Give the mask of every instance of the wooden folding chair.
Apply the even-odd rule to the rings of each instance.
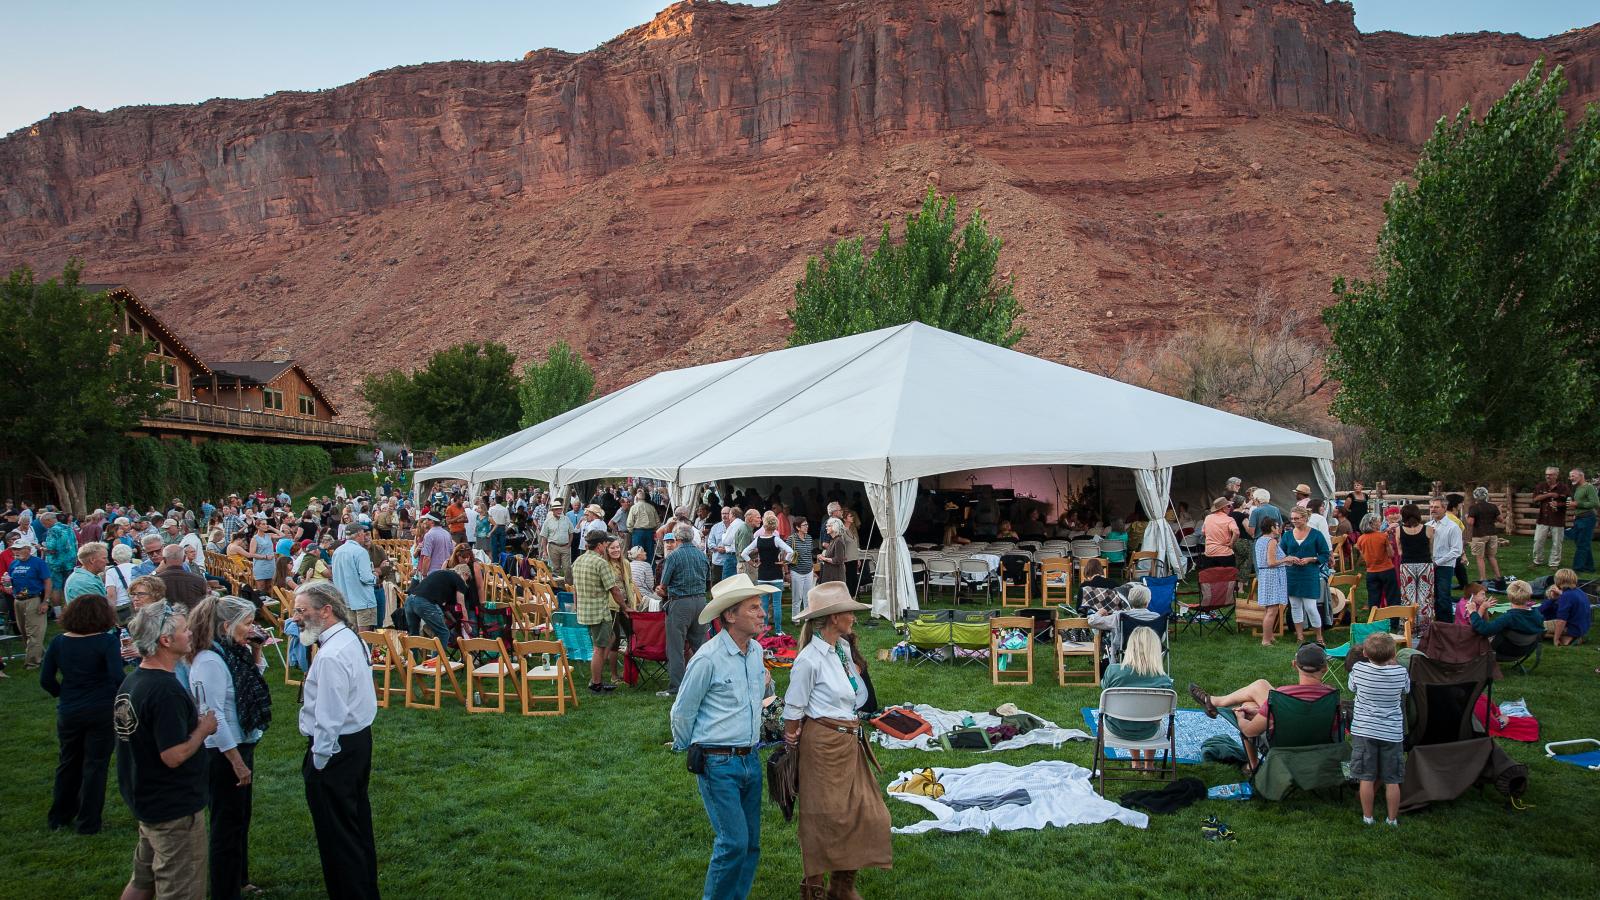
[[[996,685],[1005,684],[1033,684],[1033,637],[1036,621],[1033,617],[1018,616],[1006,617],[996,616],[989,621],[991,630],[989,648],[992,683]],[[1002,633],[1014,629],[1025,630],[1027,639],[1027,647],[1019,649],[1006,649],[1001,647]],[[1023,678],[1015,677],[1019,670],[1011,664],[1016,661],[1021,661]],[[1000,665],[1002,659],[1007,659],[1007,667],[1003,670]]]
[[[1000,568],[997,573],[1001,588],[1001,607],[1027,607],[1032,605],[1032,558],[1019,554],[1008,554],[1001,558]]]
[[[1070,560],[1059,557],[1050,557],[1039,562],[1041,589],[1040,602],[1047,605],[1056,600],[1063,604],[1071,604],[1073,566]]]
[[[1157,551],[1140,551],[1131,552],[1128,556],[1124,572],[1125,581],[1136,581],[1143,575],[1149,575],[1153,577],[1160,577],[1161,573],[1157,571],[1160,556]],[[1140,564],[1149,561],[1148,571],[1140,572]]]
[[[507,678],[512,679],[514,688],[517,677],[517,667],[501,642],[487,638],[463,638],[457,642],[465,667],[465,705],[468,713],[492,712],[505,713],[507,696],[520,697],[520,691],[507,692]],[[496,705],[481,704],[476,701],[479,696],[495,698]],[[495,685],[493,692],[485,690],[479,683],[494,679]]]
[[[1265,610],[1256,600],[1258,596],[1258,579],[1252,577],[1248,595],[1239,598],[1235,606],[1234,621],[1238,632],[1243,632],[1247,627],[1253,629],[1253,634],[1260,636],[1264,622]],[[1287,609],[1285,606],[1278,619],[1274,636],[1281,637],[1284,633],[1288,616]]]
[[[419,636],[405,635],[400,639],[407,657],[405,676],[406,707],[441,709],[444,680],[447,676],[451,684],[450,693],[458,699],[465,700],[456,673],[464,668],[464,664],[447,656],[443,644],[437,636]],[[433,678],[432,703],[416,702],[413,690],[413,678]]]
[[[391,685],[391,680],[399,669],[399,664],[396,658],[388,636],[383,630],[358,632],[358,636],[368,648],[370,667],[375,679],[378,673],[382,673],[381,686],[376,686],[377,705],[381,708],[388,708],[390,694],[402,692],[402,687]]]
[[[560,641],[534,640],[530,641],[515,641],[513,645],[517,662],[518,688],[524,715],[563,715],[569,698],[574,709],[579,707],[578,695],[564,645]],[[532,685],[536,681],[553,683],[555,694],[533,694]],[[555,703],[555,710],[537,710],[540,703]]]
[[[1369,611],[1368,623],[1398,619],[1404,622],[1402,647],[1411,645],[1416,616],[1417,607],[1407,604],[1376,607]]]
[[[1330,563],[1333,573],[1343,573],[1346,568],[1343,549],[1349,539],[1349,535],[1341,534],[1333,538],[1331,545]]]
[[[1326,624],[1330,627],[1352,624],[1355,620],[1355,611],[1357,607],[1357,592],[1364,577],[1357,573],[1331,575],[1328,582],[1330,591],[1329,602],[1330,621]],[[1342,613],[1337,617],[1332,616],[1332,601],[1331,592],[1334,588],[1340,590],[1346,598],[1347,604]]]
[[[1070,681],[1084,681],[1098,686],[1101,682],[1101,662],[1102,656],[1101,633],[1090,626],[1087,618],[1061,618],[1059,612],[1053,626],[1058,684],[1064,688]],[[1091,667],[1086,671],[1068,670],[1066,662],[1069,657],[1088,657]],[[1092,641],[1073,641],[1067,639],[1067,630],[1088,631],[1092,636]]]

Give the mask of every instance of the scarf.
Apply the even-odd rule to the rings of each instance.
[[[218,641],[213,643],[213,649],[221,656],[229,671],[234,686],[235,704],[241,737],[257,730],[265,730],[271,723],[271,697],[265,681],[255,664],[253,653],[247,645]]]

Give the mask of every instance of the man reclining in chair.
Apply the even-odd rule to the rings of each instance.
[[[1210,695],[1193,682],[1187,687],[1191,696],[1204,707],[1207,716],[1216,718],[1220,709],[1234,709],[1250,771],[1254,771],[1259,762],[1254,739],[1266,733],[1268,726],[1266,708],[1270,692],[1276,690],[1300,700],[1313,701],[1320,699],[1336,689],[1322,682],[1328,667],[1328,658],[1322,646],[1315,644],[1305,644],[1298,649],[1293,660],[1298,677],[1297,683],[1274,688],[1270,681],[1261,679],[1225,695]]]

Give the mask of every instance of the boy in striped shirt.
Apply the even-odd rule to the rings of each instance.
[[[1359,794],[1364,824],[1372,825],[1377,781],[1385,784],[1387,811],[1386,825],[1397,826],[1401,791],[1405,768],[1403,744],[1405,723],[1403,703],[1410,686],[1408,671],[1396,662],[1396,643],[1390,634],[1379,632],[1366,638],[1362,645],[1365,659],[1354,664],[1348,681],[1355,694],[1352,732],[1351,776],[1359,782]]]

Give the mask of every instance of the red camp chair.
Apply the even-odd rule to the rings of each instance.
[[[1232,566],[1203,568],[1197,573],[1199,602],[1186,608],[1180,615],[1183,631],[1196,624],[1203,635],[1208,626],[1220,630],[1228,627],[1235,606],[1238,576],[1237,569]]]
[[[622,677],[629,686],[637,686],[656,677],[665,678],[667,674],[666,633],[666,612],[628,611],[630,630]]]

